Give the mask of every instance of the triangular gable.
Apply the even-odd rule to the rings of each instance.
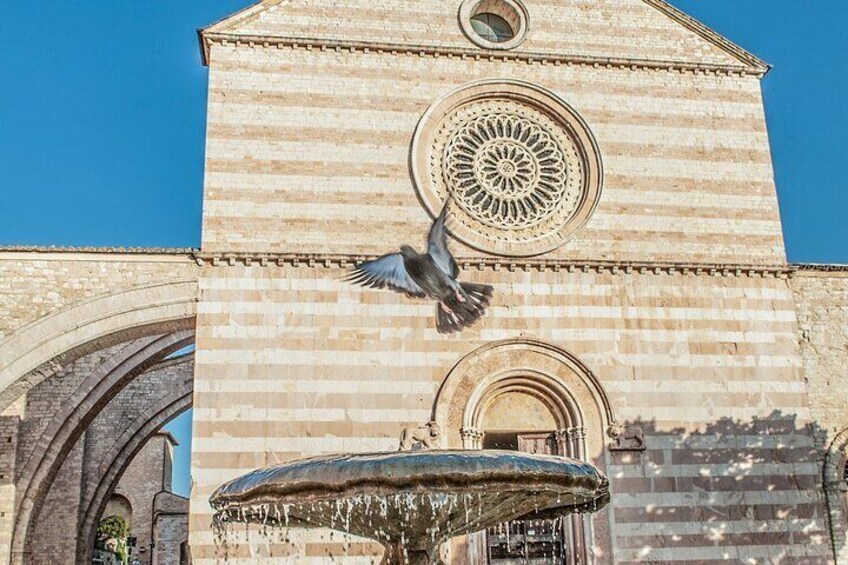
[[[749,66],[758,68],[762,71],[767,71],[770,67],[766,62],[751,53],[687,14],[671,5],[664,0],[641,0],[647,4],[654,7],[684,27],[695,33],[722,50],[739,61]]]
[[[640,63],[673,66],[737,69],[761,74],[768,70],[768,65],[732,42],[662,0],[567,0],[540,2],[525,0],[530,15],[529,32],[525,41],[506,55],[519,56],[561,57],[566,59]],[[479,51],[463,34],[457,22],[457,0],[401,0],[378,2],[371,0],[264,0],[200,31],[202,37],[305,40],[303,42],[367,45],[389,48],[395,47]]]
[[[212,33],[220,33],[235,32],[242,26],[262,13],[276,6],[285,0],[261,0],[255,4],[250,5],[203,28],[197,31],[203,34]]]

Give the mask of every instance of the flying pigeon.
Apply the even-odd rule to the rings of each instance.
[[[436,310],[436,325],[439,333],[445,334],[459,331],[474,324],[484,314],[494,290],[488,285],[456,281],[459,269],[455,260],[448,249],[445,224],[448,206],[447,202],[429,231],[427,253],[420,254],[409,245],[402,245],[399,252],[384,255],[374,260],[362,263],[354,268],[347,280],[367,287],[380,289],[387,288],[415,298],[429,298],[437,301]]]

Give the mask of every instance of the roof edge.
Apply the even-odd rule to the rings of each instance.
[[[671,71],[763,76],[763,68],[741,63],[737,65],[725,65],[709,63],[697,63],[675,60],[647,59],[631,59],[520,51],[481,53],[479,49],[470,47],[454,47],[431,45],[391,43],[295,36],[237,34],[239,33],[202,32],[201,37],[202,48],[207,54],[207,66],[209,44],[216,43],[255,47],[285,47],[295,49],[346,50],[371,54],[415,54],[426,56],[466,57],[494,61],[512,60],[544,64],[570,64],[637,69],[659,69]]]
[[[82,246],[78,247],[72,246],[39,246],[17,245],[5,246],[0,244],[0,253],[82,253],[105,254],[148,255],[193,255],[200,250],[196,248],[142,247],[112,247]]]
[[[796,263],[791,265],[797,272],[819,274],[836,274],[836,273],[848,275],[848,264],[815,263]]]
[[[202,39],[206,34],[213,33],[223,33],[235,26],[253,17],[257,16],[265,10],[282,2],[284,0],[260,0],[255,3],[244,8],[234,13],[224,17],[204,27],[197,29],[198,38],[201,52],[202,65],[208,66],[209,60],[209,51],[208,44]]]
[[[642,0],[642,1],[724,51],[742,63],[746,71],[761,77],[771,69],[771,65],[684,12],[671,5],[665,0]],[[209,65],[209,51],[210,43],[206,39],[216,35],[224,36],[234,27],[281,3],[286,0],[261,0],[235,13],[197,30],[202,63],[205,67]],[[257,39],[278,39],[310,42],[320,45],[336,46],[346,43],[330,39],[260,37]],[[420,48],[441,52],[439,47],[392,45],[393,49]],[[570,60],[570,56],[548,55],[542,58]],[[727,65],[711,65],[717,67],[731,67]],[[540,57],[536,53],[530,57]],[[659,63],[673,63],[660,61]],[[712,67],[708,64],[704,68]],[[474,52],[479,55],[479,51]]]
[[[154,437],[158,436],[162,436],[167,440],[174,446],[178,446],[179,442],[171,431],[163,429],[161,429],[155,433]]]
[[[688,14],[671,5],[665,0],[641,0],[645,3],[661,12],[675,21],[721,49],[746,65],[757,68],[763,76],[771,69],[771,65]]]

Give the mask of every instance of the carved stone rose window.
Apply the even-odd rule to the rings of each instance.
[[[478,249],[507,256],[528,256],[547,252],[559,246],[588,219],[600,193],[601,163],[594,139],[585,124],[573,110],[552,94],[532,85],[510,81],[484,81],[455,91],[431,107],[419,123],[413,145],[413,172],[420,196],[431,213],[437,214],[448,195],[454,199],[452,232],[457,238]]]

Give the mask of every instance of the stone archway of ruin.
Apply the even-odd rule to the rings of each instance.
[[[34,387],[59,371],[64,364],[71,363],[90,353],[122,343],[129,344],[85,378],[67,403],[52,418],[18,473],[17,499],[12,536],[12,563],[20,563],[25,554],[27,538],[37,510],[68,453],[97,414],[133,379],[174,351],[192,342],[196,314],[197,280],[178,280],[137,287],[80,301],[50,313],[17,329],[0,341],[0,412]],[[191,404],[183,394],[175,408],[157,412],[155,418],[167,413],[172,418]]]
[[[193,329],[196,312],[197,292],[197,280],[183,280],[135,288],[81,301],[51,313],[16,330],[0,342],[0,412],[30,389],[61,368],[62,364],[73,361],[92,351],[140,337]]]
[[[90,478],[89,484],[93,493],[82,509],[82,519],[77,530],[77,563],[91,563],[98,521],[125,470],[150,438],[167,423],[189,409],[192,404],[193,380],[189,380],[181,386],[177,388],[167,397],[162,399],[155,405],[149,407],[147,413],[136,419],[114,443],[109,450],[109,454]],[[180,362],[189,361],[185,359]]]
[[[831,531],[831,538],[836,564],[848,564],[848,509],[844,500],[848,486],[844,475],[848,458],[848,427],[835,436],[827,452],[823,470],[824,488],[828,514],[828,520]]]
[[[83,380],[64,406],[52,419],[36,443],[36,448],[22,466],[17,488],[19,494],[12,540],[12,563],[20,563],[27,548],[27,543],[35,517],[55,477],[70,451],[100,411],[134,379],[160,362],[169,354],[193,342],[194,336],[190,330],[171,334],[140,339],[130,343],[116,355],[108,359]]]

